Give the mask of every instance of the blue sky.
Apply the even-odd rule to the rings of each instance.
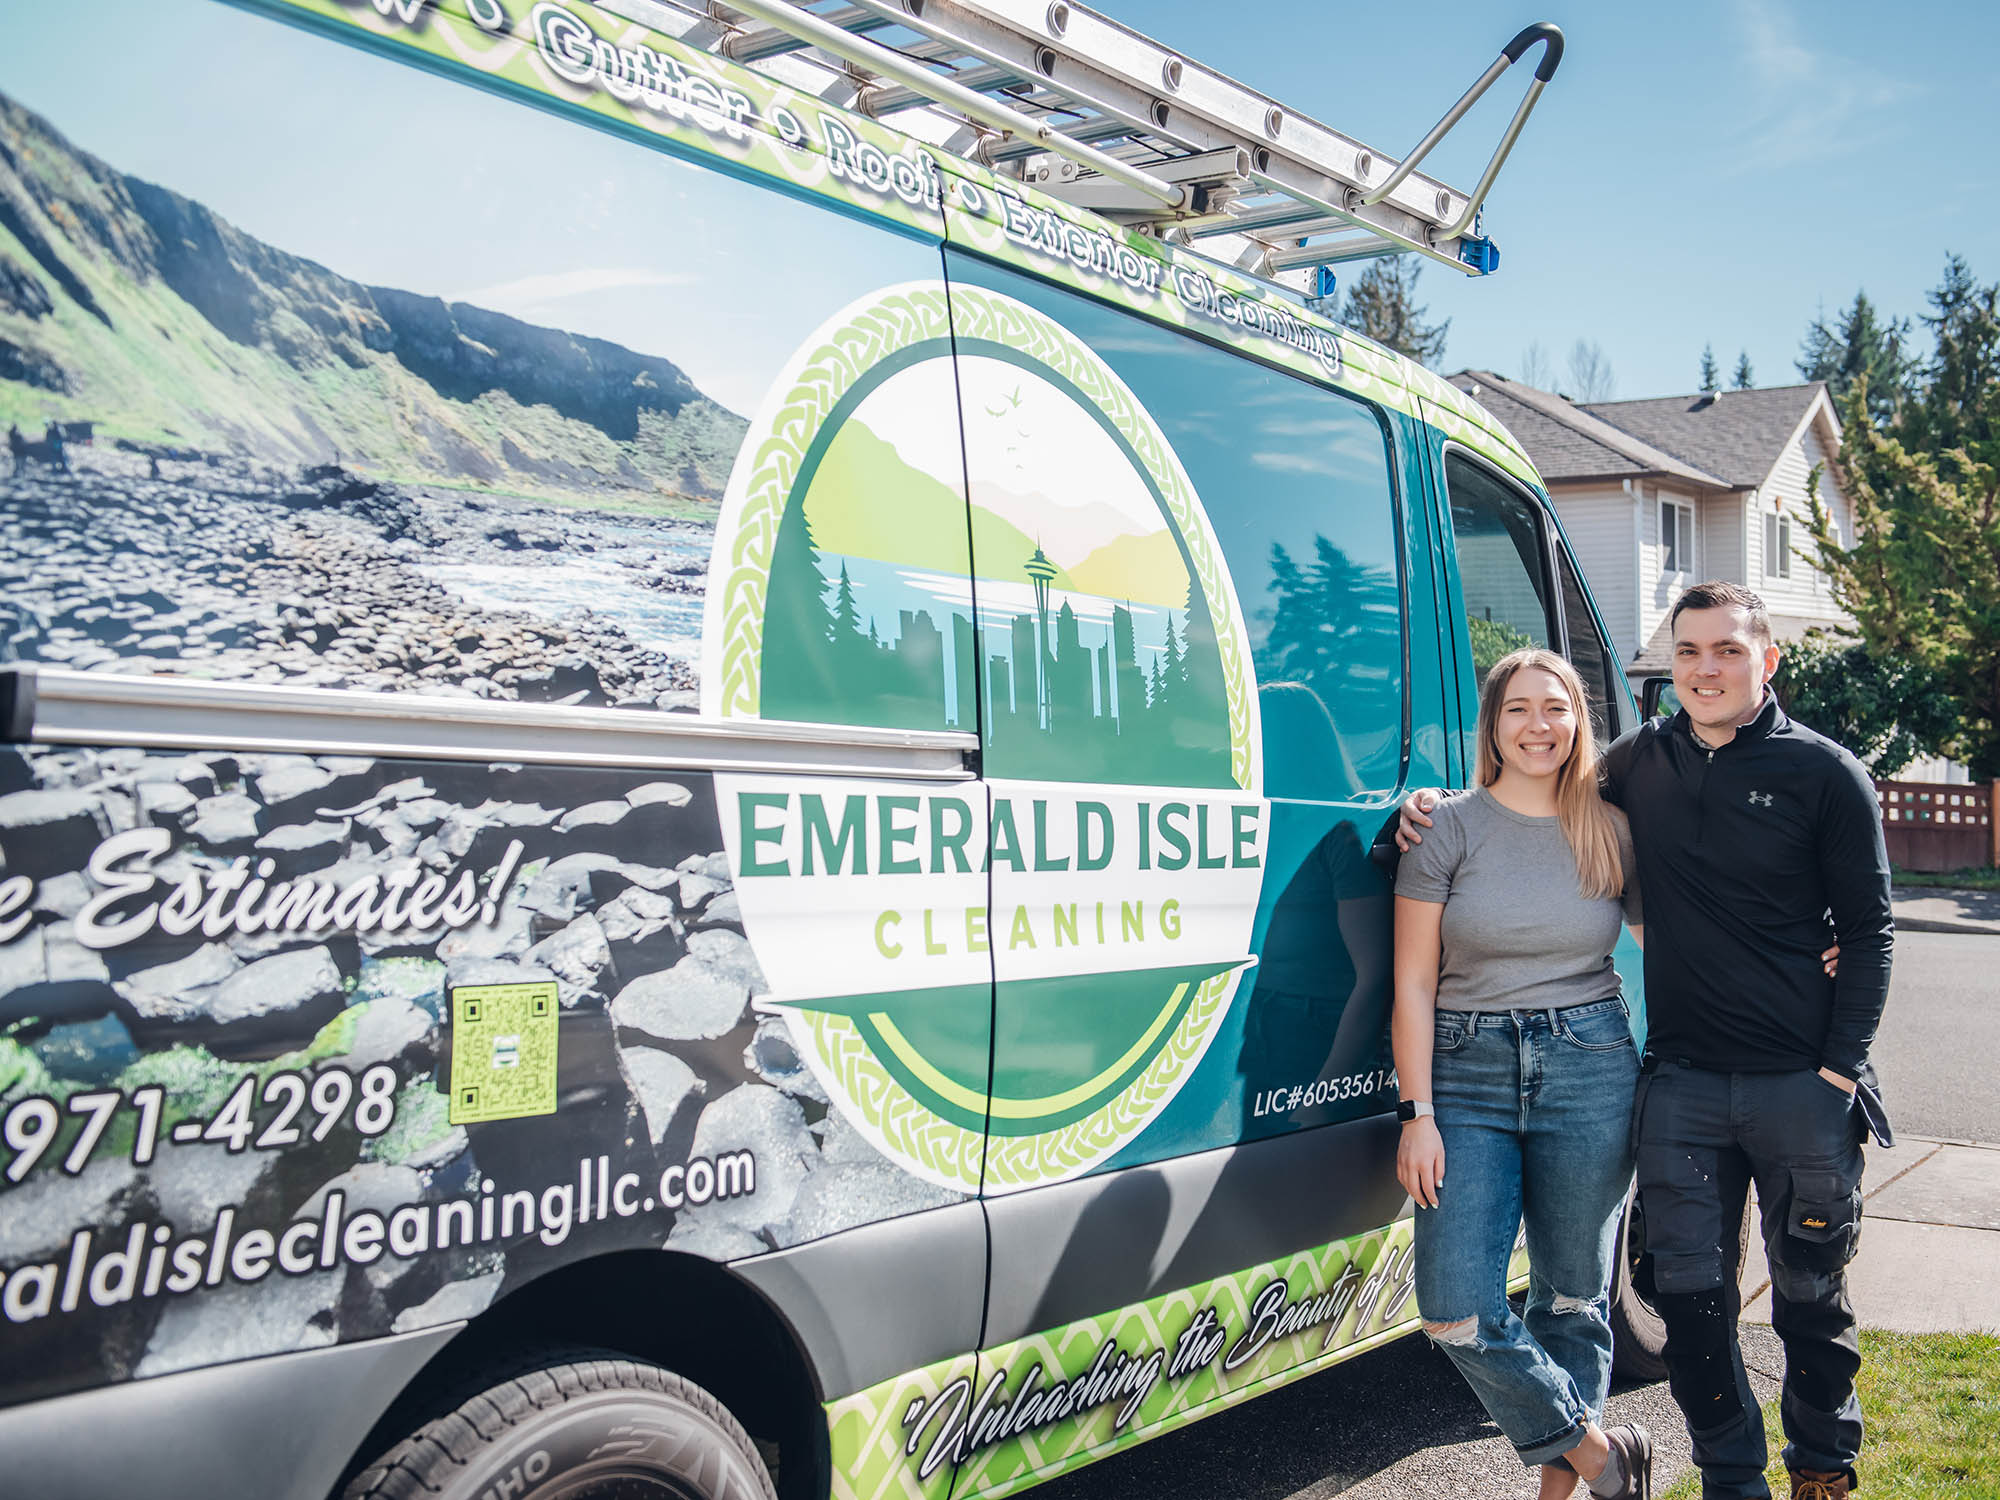
[[[1693,390],[1704,342],[1712,341],[1725,378],[1746,348],[1760,384],[1792,383],[1800,337],[1822,304],[1830,315],[1862,289],[1889,313],[1914,317],[1952,249],[1987,283],[2000,278],[2000,119],[1992,67],[2000,52],[2000,5],[1919,0],[1891,6],[1842,0],[1696,0],[1676,5],[1540,0],[1325,5],[1293,0],[1222,6],[1211,0],[1093,0],[1099,9],[1395,157],[1406,151],[1524,24],[1547,19],[1564,28],[1567,54],[1489,200],[1488,229],[1503,249],[1501,270],[1483,280],[1426,270],[1419,287],[1434,316],[1453,318],[1444,367],[1478,366],[1515,376],[1529,342],[1538,340],[1560,370],[1577,338],[1600,342],[1625,397]],[[1527,62],[1509,72],[1432,160],[1447,183],[1469,190],[1526,84]]]
[[[74,144],[125,172],[194,198],[251,235],[359,281],[473,302],[536,323],[601,337],[678,363],[704,392],[748,417],[785,360],[827,317],[872,288],[938,273],[938,255],[816,208],[408,67],[209,0],[76,0],[72,6],[43,5],[0,23],[0,91],[49,118]]]
[[[1949,250],[1959,250],[1983,280],[2000,279],[2000,214],[1990,62],[2000,51],[2000,6],[1743,0],[1667,7],[1552,1],[1529,8],[1440,0],[1425,4],[1220,6],[1213,0],[1102,0],[1108,13],[1392,155],[1407,149],[1523,23],[1550,18],[1565,28],[1569,50],[1491,199],[1487,226],[1504,251],[1500,272],[1479,280],[1428,269],[1419,287],[1434,316],[1453,319],[1444,367],[1479,366],[1516,376],[1532,342],[1559,372],[1578,338],[1601,344],[1623,397],[1692,390],[1704,341],[1727,372],[1745,348],[1763,385],[1790,382],[1801,335],[1817,311],[1843,308],[1861,286],[1890,314],[1916,315]],[[888,266],[873,239],[813,212],[586,131],[555,130],[535,115],[201,0],[88,0],[9,17],[0,86],[118,167],[200,199],[253,234],[361,280],[473,300],[671,357],[724,403],[747,411],[782,357],[831,309],[871,285],[928,271],[935,261]],[[1526,66],[1509,73],[1433,160],[1444,180],[1469,188],[1526,81]],[[759,267],[753,303],[682,268]],[[190,106],[172,84],[193,74],[212,79]],[[98,41],[77,44],[86,16]]]

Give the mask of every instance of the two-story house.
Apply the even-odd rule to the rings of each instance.
[[[1840,445],[1839,419],[1823,383],[1578,405],[1560,396],[1477,369],[1448,377],[1508,427],[1537,464],[1636,692],[1641,678],[1669,671],[1668,611],[1683,588],[1705,579],[1723,579],[1749,586],[1766,600],[1779,641],[1796,638],[1812,627],[1849,623],[1812,560],[1807,477],[1820,466],[1818,491],[1843,542],[1853,538],[1853,511],[1827,461]]]

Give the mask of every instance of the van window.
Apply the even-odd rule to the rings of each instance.
[[[1170,442],[1201,501],[1224,553],[1250,641],[1259,690],[1265,796],[1337,802],[1398,786],[1403,755],[1404,645],[1395,494],[1383,419],[1366,404],[1107,307],[947,250],[950,277],[1016,297],[1075,332],[1128,385]],[[1130,630],[1106,632],[1114,699],[1122,706],[1135,683],[1152,703],[1173,701],[1172,671],[1185,634],[1178,609],[1132,614]],[[998,739],[989,749],[987,769],[998,776],[1048,774],[1013,760]],[[975,552],[979,541],[980,484],[973,482]],[[982,660],[999,654],[989,629]]]
[[[1618,694],[1612,689],[1616,658],[1602,637],[1571,558],[1559,548],[1558,563],[1569,658],[1585,684],[1595,729],[1601,747],[1623,731]]]
[[[1520,491],[1458,453],[1447,454],[1446,473],[1461,590],[1471,640],[1474,671],[1480,679],[1495,662],[1512,651],[1531,646],[1549,647],[1553,640],[1541,524],[1534,507]]]

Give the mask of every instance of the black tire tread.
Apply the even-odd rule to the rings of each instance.
[[[571,1349],[529,1356],[480,1378],[492,1381],[481,1388],[461,1384],[462,1399],[357,1473],[342,1493],[342,1500],[420,1500],[443,1493],[451,1478],[475,1459],[480,1451],[531,1417],[582,1396],[616,1390],[649,1390],[685,1404],[715,1424],[761,1481],[763,1500],[776,1500],[760,1455],[737,1419],[713,1395],[695,1383],[661,1367],[597,1349]]]

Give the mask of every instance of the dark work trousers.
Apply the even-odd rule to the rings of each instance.
[[[1862,1417],[1853,1384],[1860,1362],[1855,1317],[1846,1292],[1844,1268],[1854,1255],[1860,1229],[1863,1118],[1850,1095],[1812,1072],[1726,1074],[1649,1056],[1638,1086],[1633,1121],[1638,1182],[1657,1303],[1668,1333],[1665,1356],[1672,1393],[1687,1419],[1705,1500],[1755,1500],[1770,1493],[1763,1477],[1767,1453],[1762,1417],[1748,1384],[1737,1340],[1738,1292],[1731,1274],[1748,1183],[1755,1180],[1772,1283],[1773,1325],[1786,1349],[1782,1410],[1788,1468],[1851,1472],[1862,1441]]]

